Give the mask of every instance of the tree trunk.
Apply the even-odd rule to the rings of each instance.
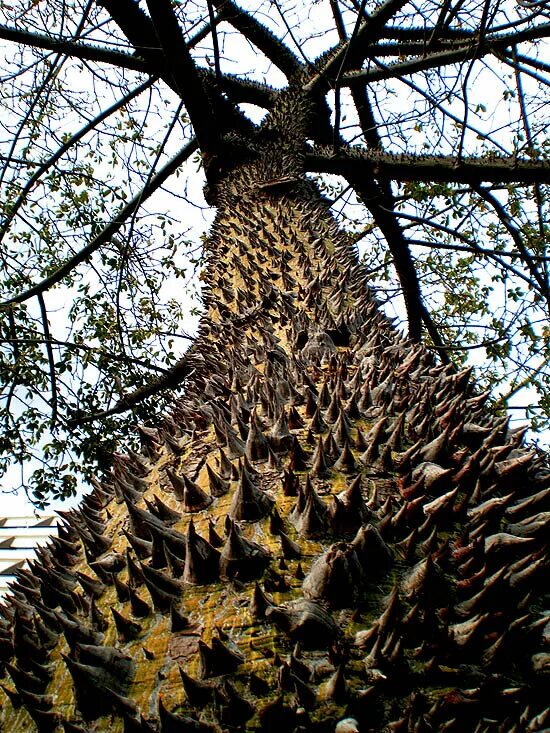
[[[426,350],[405,340],[377,308],[351,240],[337,227],[314,185],[303,177],[300,162],[306,122],[299,99],[288,95],[238,166],[212,159],[219,176],[212,192],[219,211],[206,247],[205,314],[198,339],[186,358],[190,371],[184,393],[159,429],[141,428],[142,454],[115,455],[114,471],[83,501],[81,510],[65,514],[59,538],[20,576],[4,608],[0,639],[5,670],[2,718],[5,731],[159,731],[257,730],[266,731],[535,731],[544,729],[543,681],[548,669],[538,605],[545,563],[549,472],[540,457],[520,446],[521,436],[508,430],[506,420],[490,415],[465,373],[438,365]]]

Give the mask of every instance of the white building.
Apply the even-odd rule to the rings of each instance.
[[[13,516],[0,518],[0,599],[9,589],[9,583],[15,579],[15,572],[26,565],[28,560],[34,557],[36,548],[47,543],[50,537],[57,535],[58,518],[54,515],[46,514],[41,516]]]

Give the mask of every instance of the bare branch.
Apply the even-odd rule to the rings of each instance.
[[[302,67],[301,63],[286,45],[264,26],[256,20],[250,12],[242,10],[231,0],[213,0],[214,4],[218,9],[220,16],[228,22],[255,46],[278,68],[284,73],[286,77],[290,78],[300,71]]]
[[[453,245],[440,242],[434,243],[409,239],[410,243],[415,245],[447,249],[488,256],[493,255],[500,257],[506,257],[512,259],[517,259],[522,257],[521,252],[513,252],[497,249],[482,248],[473,240],[456,229],[444,225],[439,222],[435,221],[430,217],[415,215],[407,212],[399,211],[395,213],[398,218],[402,219],[406,219],[416,224],[435,229],[451,236],[464,243],[464,245]],[[531,255],[532,262],[550,262],[550,257],[542,255]]]
[[[517,64],[521,63],[527,66],[531,66],[539,71],[541,71],[550,74],[550,64],[545,63],[542,61],[517,53],[515,44],[511,50],[505,49],[501,51],[502,56],[509,57],[509,61],[513,61]]]
[[[364,204],[370,211],[376,224],[385,238],[392,257],[394,266],[401,285],[407,313],[409,336],[414,342],[421,339],[423,322],[435,346],[443,344],[435,325],[423,302],[421,288],[410,248],[394,212],[395,202],[390,183],[382,176],[378,177],[378,182],[369,176],[347,177]],[[366,89],[357,88],[352,90],[352,95],[357,111],[364,139],[371,148],[381,151],[382,142]],[[446,352],[439,352],[444,364],[448,359]]]
[[[371,213],[375,223],[382,233],[387,243],[403,294],[407,316],[409,337],[416,342],[421,341],[423,323],[436,348],[443,344],[435,325],[423,301],[418,275],[408,243],[396,218],[393,208],[387,209],[385,205],[392,205],[392,201],[377,182],[370,176],[354,177],[350,176],[345,178],[351,184],[361,200]],[[441,352],[440,357],[445,364],[449,361],[448,357],[445,352]]]
[[[51,384],[51,429],[55,427],[57,420],[58,403],[56,369],[51,340],[47,310],[42,292],[38,292],[37,295],[41,316],[42,325],[44,333],[46,350],[48,359],[50,386]]]
[[[212,0],[207,0],[208,11],[212,33],[212,38],[216,79],[218,83],[221,81],[222,75],[220,64],[220,52],[219,43],[215,19],[214,6],[213,8]]]
[[[351,175],[369,175],[377,177],[382,176],[392,180],[405,181],[450,182],[473,184],[487,182],[516,183],[526,185],[537,183],[550,183],[550,166],[543,160],[518,159],[514,157],[496,156],[462,158],[460,162],[450,156],[394,155],[376,150],[359,150],[351,147],[346,151],[341,149],[338,155],[333,154],[332,148],[321,149],[317,148],[304,156],[307,171],[333,173],[347,177]]]
[[[340,41],[343,42],[347,39],[347,35],[341,12],[339,5],[338,0],[330,0],[331,10],[333,17]]]
[[[505,257],[513,260],[522,258],[520,253],[487,248],[478,246],[476,243],[472,242],[463,245],[455,244],[450,244],[438,241],[433,242],[408,238],[408,241],[411,246],[418,246],[433,249],[441,249],[459,252],[463,252],[471,256],[478,257],[489,257],[500,258]],[[434,222],[428,223],[417,217],[419,223],[444,231],[450,234],[458,235],[458,233],[447,227],[439,225]],[[532,258],[536,261],[546,262],[550,261],[550,257],[539,256]],[[513,271],[516,276],[521,277],[521,273],[517,271]],[[398,213],[399,218],[403,218],[403,212]],[[462,241],[468,241],[465,236]],[[505,264],[500,260],[502,266]],[[530,280],[526,281],[533,284]]]
[[[435,30],[436,26],[413,26],[405,27],[397,25],[391,25],[384,28],[380,34],[380,38],[410,41],[412,40],[428,42]],[[538,27],[529,24],[534,17],[526,16],[515,21],[499,26],[494,26],[491,30],[491,35],[503,37],[506,32],[513,38],[520,37],[524,40],[530,40],[529,33]],[[438,40],[452,41],[477,40],[477,29],[461,27],[447,27],[437,34]],[[527,26],[521,30],[520,26]]]
[[[516,394],[526,387],[534,383],[536,377],[547,367],[547,363],[544,359],[539,365],[539,366],[531,370],[531,373],[518,383],[513,386],[505,393],[498,398],[495,403],[495,406],[506,405],[506,409],[527,409],[522,407],[512,408],[505,403]],[[535,406],[529,405],[528,409],[533,409]]]
[[[147,0],[147,4],[153,25],[163,52],[165,65],[167,72],[172,78],[178,93],[183,101],[194,128],[196,138],[203,153],[215,153],[219,146],[219,133],[213,111],[201,78],[190,54],[182,32],[169,0]],[[118,0],[118,4],[126,4]]]
[[[364,59],[364,49],[378,40],[383,28],[390,18],[406,4],[407,0],[385,0],[366,21],[362,23],[357,32],[352,49],[350,49],[350,41],[342,45],[336,52],[331,54],[328,61],[324,65],[318,74],[305,85],[305,91],[313,92],[320,84],[329,84],[335,75],[346,69],[341,64],[345,60],[347,68],[356,66]]]
[[[105,358],[111,361],[121,362],[126,364],[131,363],[145,368],[151,371],[161,374],[166,374],[169,370],[165,368],[132,356],[127,354],[116,354],[111,351],[107,352],[99,347],[93,347],[83,343],[79,343],[57,339],[51,336],[47,339],[41,338],[18,337],[15,335],[10,338],[0,338],[0,343],[5,343],[12,344],[14,350],[21,345],[38,345],[62,347],[62,348],[96,354],[101,358]],[[184,334],[161,333],[158,335],[164,335],[192,340],[193,338]],[[13,319],[13,314],[10,310],[9,317]]]
[[[366,4],[366,0],[362,0],[357,19],[351,36],[348,42],[345,46],[345,50],[342,58],[341,63],[334,82],[335,108],[334,119],[333,146],[335,153],[338,151],[340,138],[341,104],[341,92],[340,83],[344,70],[346,67],[346,62],[350,52],[357,40],[360,28],[361,20],[364,10]]]
[[[503,337],[499,337],[491,339],[487,339],[479,343],[473,344],[464,344],[442,345],[438,346],[438,350],[440,349],[446,351],[460,351],[458,352],[474,350],[478,349],[483,348],[501,343],[507,340],[506,337],[502,336]]]
[[[522,34],[525,38],[517,40],[519,33],[514,35],[508,34],[494,37],[488,36],[483,40],[459,45],[452,49],[429,54],[424,54],[420,57],[389,65],[382,65],[382,68],[374,69],[365,69],[349,72],[343,76],[341,82],[343,86],[350,86],[399,77],[430,69],[474,59],[478,59],[490,53],[496,53],[508,47],[512,42],[519,43],[523,40],[549,37],[550,33],[550,24],[545,24]]]
[[[78,426],[101,419],[129,411],[148,398],[167,390],[176,388],[187,377],[195,371],[197,367],[192,347],[177,363],[163,374],[142,387],[135,390],[129,394],[123,395],[113,407],[99,413],[88,415],[80,414],[68,422],[73,426]],[[205,360],[199,359],[198,364],[202,365]]]
[[[489,191],[481,186],[475,186],[474,189],[478,195],[486,201],[494,210],[510,236],[535,282],[538,284],[541,293],[546,300],[549,314],[550,314],[550,292],[546,278],[538,269],[529,252],[524,244],[520,233],[513,224],[505,209],[495,196]]]
[[[77,58],[104,63],[118,67],[145,73],[151,73],[150,64],[137,56],[83,43],[37,33],[11,28],[4,26],[0,26],[0,39],[22,44],[28,47],[39,48]]]
[[[266,109],[270,109],[273,105],[278,93],[266,84],[240,78],[231,74],[225,74],[221,80],[221,86],[231,99],[237,102],[243,102],[253,104]]]
[[[496,262],[502,270],[513,275],[526,283],[528,287],[537,289],[536,283],[520,270],[502,259],[504,257],[511,257],[510,253],[503,252],[482,248],[478,244],[473,241],[466,249],[458,245],[453,245],[442,243],[433,244],[426,241],[407,238],[407,240],[411,246],[418,246],[429,247],[433,249],[440,249],[460,251],[466,251],[473,256],[481,256],[490,258]],[[405,218],[412,219],[411,215],[406,215],[402,212],[398,212],[399,218]],[[441,229],[440,225],[430,224],[434,228]],[[455,232],[455,237],[459,234]]]
[[[539,83],[546,86],[550,86],[550,78],[542,76],[538,71],[533,71],[529,66],[520,64],[519,61],[511,58],[503,52],[498,52],[496,55],[502,62],[513,69],[515,73],[519,71],[526,74],[537,81]],[[532,63],[531,66],[535,66]]]

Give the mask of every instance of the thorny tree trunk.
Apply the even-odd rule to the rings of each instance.
[[[4,670],[2,717],[5,731],[124,731],[130,733],[226,730],[309,731],[541,731],[547,722],[544,680],[548,672],[547,638],[540,603],[547,547],[549,472],[542,458],[521,447],[521,435],[487,412],[466,373],[439,366],[423,348],[405,341],[376,307],[350,239],[337,228],[314,186],[302,177],[299,148],[306,132],[299,97],[289,94],[266,123],[259,146],[229,171],[219,160],[220,182],[213,192],[219,211],[207,246],[206,315],[187,363],[193,368],[182,397],[159,429],[142,428],[143,454],[116,455],[112,474],[85,499],[80,510],[65,514],[59,537],[19,577],[3,610],[0,647]]]

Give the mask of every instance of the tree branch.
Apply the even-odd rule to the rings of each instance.
[[[214,63],[216,79],[218,83],[221,81],[222,75],[220,63],[220,51],[217,31],[216,22],[212,0],[207,0],[208,11],[212,33],[211,32],[212,38],[214,59]]]
[[[123,224],[177,169],[187,159],[198,149],[197,139],[193,139],[178,152],[146,185],[142,190],[125,205],[114,219],[106,225],[100,233],[85,247],[72,257],[45,279],[23,292],[7,300],[0,303],[0,308],[5,308],[17,303],[21,303],[36,295],[44,292],[60,281],[77,266],[86,260],[103,245],[110,240]]]
[[[228,22],[255,46],[278,68],[289,78],[293,76],[301,70],[302,64],[285,44],[263,25],[256,20],[250,13],[243,10],[231,0],[213,0],[222,18]]]
[[[138,54],[150,62],[159,71],[166,82],[183,100],[194,128],[199,147],[205,152],[213,152],[218,149],[219,137],[210,103],[201,78],[191,57],[181,29],[169,1],[148,2],[149,18],[133,0],[100,0],[100,4],[104,7],[132,45]]]
[[[435,26],[413,26],[406,28],[394,25],[385,27],[380,34],[380,38],[403,41],[422,41],[428,43],[435,30]],[[512,23],[508,25],[491,28],[490,35],[497,39],[509,38],[511,44],[514,38],[519,38],[523,41],[533,40],[532,33],[537,34],[539,28],[544,27],[548,28],[549,23],[543,23],[538,26],[529,27],[526,19],[522,19],[520,23],[528,26],[521,30],[512,30],[517,24]],[[477,30],[462,28],[451,28],[447,27],[444,32],[438,33],[437,37],[439,41],[457,42],[468,41],[477,41]],[[540,37],[536,34],[534,38]]]
[[[481,342],[474,344],[470,344],[466,345],[462,344],[448,345],[442,345],[437,348],[446,351],[468,351],[483,348],[500,343],[506,341],[506,337],[502,336],[491,339],[487,339]]]
[[[421,341],[423,323],[436,348],[443,345],[436,327],[422,299],[421,289],[413,259],[408,243],[395,216],[391,201],[385,193],[383,188],[370,176],[346,176],[346,180],[351,184],[361,200],[371,213],[375,223],[382,233],[388,245],[403,294],[407,316],[409,337],[415,342]],[[449,361],[448,357],[445,352],[441,352],[440,357],[445,364]],[[387,209],[385,204],[392,207]]]
[[[343,42],[347,40],[347,35],[341,11],[337,0],[330,0],[331,9],[333,17],[340,41]]]
[[[506,405],[506,409],[533,409],[534,406],[530,405],[526,408],[512,408],[506,404],[507,401],[523,389],[533,383],[538,374],[540,374],[547,366],[546,360],[543,360],[540,365],[532,370],[531,374],[529,374],[522,380],[514,386],[513,386],[505,393],[495,400],[495,407],[502,405]]]
[[[401,181],[452,182],[474,185],[484,181],[530,185],[534,183],[550,183],[550,167],[547,161],[541,160],[518,159],[511,157],[497,156],[462,158],[460,162],[450,156],[394,155],[376,150],[360,150],[356,148],[341,149],[338,155],[334,155],[332,148],[317,149],[305,155],[306,171],[331,173],[347,177],[351,175],[361,175],[382,176],[392,180]]]
[[[50,425],[53,430],[57,421],[58,404],[56,371],[52,345],[51,340],[47,310],[45,304],[43,292],[37,293],[45,341],[46,350],[48,359],[49,375],[51,390],[51,407],[52,411]]]
[[[550,313],[550,293],[546,279],[538,269],[529,252],[524,244],[520,233],[513,224],[508,214],[502,205],[492,193],[480,185],[474,187],[475,192],[492,207],[514,243],[533,279],[539,285],[541,293],[545,299],[547,304],[549,315]]]
[[[498,52],[516,42],[515,36],[507,35],[484,40],[478,43],[473,41],[465,45],[461,45],[455,48],[425,55],[419,58],[415,58],[389,65],[382,65],[382,68],[374,69],[365,69],[349,72],[342,77],[341,82],[343,86],[355,86],[359,84],[363,85],[377,81],[413,74],[413,73],[473,59],[478,59],[490,53]],[[550,33],[550,24],[544,24],[528,34],[531,39],[548,37]]]
[[[379,42],[371,46],[364,50],[364,61],[375,58],[390,56],[399,57],[402,59],[409,56],[424,56],[429,53],[453,50],[456,49],[456,42],[448,41],[437,41],[432,43],[428,46],[425,41],[401,41],[397,42]]]
[[[163,52],[165,68],[172,79],[176,89],[184,103],[192,124],[200,148],[203,153],[213,154],[217,152],[220,140],[219,131],[213,111],[201,78],[190,54],[181,29],[169,0],[146,0],[153,26]],[[118,0],[117,4],[126,4]]]
[[[120,398],[114,406],[99,413],[88,415],[79,415],[69,421],[69,425],[77,427],[81,425],[128,411],[146,399],[168,389],[173,389],[182,383],[185,378],[203,366],[205,362],[201,355],[195,353],[192,348],[172,367],[159,377],[154,379],[147,384]]]
[[[512,252],[496,249],[481,248],[477,243],[456,229],[451,228],[433,220],[434,219],[399,211],[394,214],[401,219],[406,219],[416,224],[435,229],[451,236],[464,243],[464,245],[455,245],[445,244],[441,242],[433,243],[408,239],[410,243],[415,245],[455,250],[467,252],[471,254],[480,253],[488,256],[492,255],[514,259],[521,259],[522,255],[520,252]],[[534,262],[550,262],[550,257],[542,255],[532,255],[531,258]]]
[[[353,175],[345,175],[346,179],[365,206],[371,213],[376,225],[386,239],[401,286],[406,307],[409,335],[412,340],[417,342],[421,340],[423,322],[435,346],[442,343],[436,327],[422,300],[421,291],[415,267],[409,247],[393,210],[395,203],[390,184],[383,176],[376,180],[373,176],[359,174]],[[363,135],[368,145],[380,151],[381,141],[368,96],[365,89],[352,90],[354,102],[356,106]],[[323,140],[331,140],[333,144],[335,134],[325,114],[315,124],[315,139],[318,143]],[[446,351],[440,351],[440,357],[444,363],[449,361]],[[343,141],[338,140],[338,144],[346,145]]]
[[[423,322],[435,346],[441,346],[442,342],[437,329],[423,302],[421,288],[411,252],[406,238],[394,212],[395,202],[391,186],[383,176],[378,178],[378,183],[371,176],[356,176],[356,178],[347,178],[368,209],[387,242],[402,289],[406,307],[410,339],[420,342]],[[366,88],[357,88],[352,90],[352,95],[365,141],[371,148],[380,151],[382,144]],[[448,360],[447,353],[443,351],[439,354],[445,364]]]
[[[358,29],[352,48],[349,40],[341,45],[335,53],[331,53],[328,59],[317,75],[312,78],[305,86],[305,91],[312,92],[321,84],[329,84],[337,75],[346,70],[343,66],[344,59],[347,68],[358,66],[363,61],[365,49],[377,41],[385,25],[400,8],[406,4],[407,0],[385,0],[382,5],[377,8]]]
[[[521,63],[534,68],[540,71],[550,74],[550,64],[545,63],[542,61],[517,53],[514,45],[513,50],[503,49],[501,51],[501,55],[507,58],[509,62],[516,64],[517,66]]]
[[[452,251],[463,252],[473,257],[484,257],[497,259],[500,265],[504,267],[505,263],[500,259],[503,257],[513,260],[521,259],[521,255],[516,252],[503,251],[494,249],[483,248],[474,243],[460,245],[441,242],[431,242],[426,240],[422,240],[407,238],[408,242],[411,246],[418,246],[437,250],[442,249]],[[436,229],[440,229],[456,236],[457,233],[450,228],[435,224],[434,222],[422,222],[419,217],[419,223],[429,226]],[[538,256],[535,259],[540,262],[546,262],[550,261],[550,257]],[[521,273],[516,270],[512,270],[517,277],[522,277]],[[535,283],[524,277],[531,286]],[[398,213],[399,218],[403,218],[403,212]]]
[[[64,54],[68,56],[107,64],[144,73],[151,73],[151,67],[145,60],[136,56],[95,46],[38,33],[30,32],[4,26],[0,26],[0,39],[22,44],[26,46]]]
[[[28,47],[41,49],[88,61],[94,61],[126,69],[153,75],[159,72],[157,65],[159,58],[154,56],[154,52],[159,52],[158,43],[156,50],[150,46],[144,46],[140,48],[141,54],[130,54],[71,40],[23,30],[0,25],[0,39],[18,43]],[[211,25],[205,25],[187,43],[187,48],[192,48],[208,34]],[[109,0],[104,0],[103,5]]]
[[[266,109],[271,109],[277,96],[277,92],[266,84],[245,79],[243,79],[231,74],[225,74],[221,80],[221,86],[228,96],[236,102],[247,103],[253,104]]]
[[[360,20],[364,11],[366,0],[362,0],[360,8],[352,34],[349,40],[345,45],[345,49],[338,72],[334,81],[334,120],[333,143],[334,152],[337,153],[339,147],[340,137],[341,105],[341,87],[340,83],[346,64],[347,59],[353,47],[354,43],[356,43],[360,28]]]
[[[535,282],[522,272],[501,258],[506,257],[510,257],[509,253],[490,250],[482,248],[473,241],[467,250],[472,256],[477,255],[486,257],[491,259],[498,263],[502,270],[512,274],[519,279],[524,281],[528,287],[537,289]],[[457,250],[462,251],[459,245],[451,245],[443,243],[431,244],[423,240],[419,240],[408,238],[409,244],[413,246],[427,246],[436,249]],[[400,218],[413,218],[399,211],[396,215]],[[427,224],[435,228],[441,228],[433,223]]]
[[[149,370],[161,374],[167,374],[169,370],[138,358],[125,354],[108,353],[99,347],[93,347],[83,343],[79,343],[57,339],[50,336],[48,339],[42,338],[18,337],[15,335],[11,338],[0,338],[0,343],[12,344],[14,349],[20,345],[38,345],[62,347],[69,350],[80,351],[98,354],[99,358],[105,357],[111,361],[121,362],[126,364],[131,363]],[[193,338],[184,334],[175,334],[166,334],[178,338],[186,338],[193,341]],[[10,310],[9,315],[13,320],[13,314]],[[162,333],[158,335],[166,335]]]

